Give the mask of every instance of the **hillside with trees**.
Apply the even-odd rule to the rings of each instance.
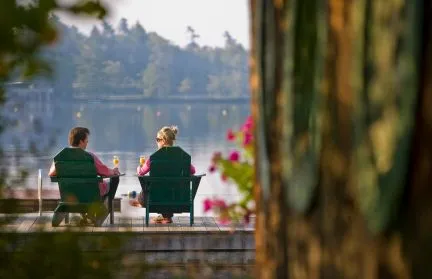
[[[94,26],[89,35],[82,34],[76,27],[67,25],[61,22],[55,15],[52,19],[58,27],[60,34],[57,44],[44,51],[42,55],[53,65],[55,75],[49,81],[54,89],[56,99],[65,100],[73,98],[125,97],[170,98],[174,97],[229,98],[247,97],[249,93],[248,82],[248,51],[227,32],[220,35],[225,37],[225,47],[217,47],[201,46],[197,43],[199,35],[193,27],[189,26],[184,31],[191,38],[187,46],[180,47],[153,32],[147,32],[139,22],[131,25],[123,18],[115,28],[104,20],[100,27]]]

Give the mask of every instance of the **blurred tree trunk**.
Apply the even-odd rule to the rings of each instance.
[[[252,41],[250,65],[251,69],[252,111],[255,122],[256,154],[256,248],[257,278],[432,278],[428,262],[432,255],[432,190],[428,183],[432,165],[432,146],[428,144],[432,137],[432,88],[431,1],[411,0],[267,0],[250,0]]]

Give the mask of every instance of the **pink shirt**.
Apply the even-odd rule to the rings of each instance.
[[[137,167],[137,174],[140,176],[142,176],[146,174],[150,171],[150,160],[146,160],[143,166],[142,167],[140,166]],[[191,174],[194,174],[196,172],[195,168],[191,163],[190,170]]]
[[[103,176],[110,176],[115,175],[115,174],[114,170],[108,167],[104,164],[102,162],[96,155],[92,153],[87,151],[92,157],[93,157],[96,169],[98,175]],[[107,194],[109,190],[107,182],[103,181],[102,180],[99,184],[100,195],[103,196]],[[50,169],[49,174],[49,176],[56,176],[56,171],[54,162],[53,162]]]

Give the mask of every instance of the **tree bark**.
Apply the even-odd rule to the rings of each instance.
[[[427,265],[432,249],[432,208],[427,184],[432,165],[432,149],[427,145],[432,136],[432,115],[429,111],[432,104],[431,61],[431,1],[404,0],[400,1],[348,0],[250,0],[251,16],[251,67],[252,113],[255,122],[256,154],[256,177],[255,192],[257,213],[256,230],[256,278],[432,278]]]

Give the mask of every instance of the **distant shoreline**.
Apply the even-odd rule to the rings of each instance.
[[[145,97],[141,95],[132,95],[128,96],[102,96],[95,98],[84,97],[78,96],[74,96],[73,101],[77,103],[84,102],[82,101],[93,103],[119,103],[117,102],[126,103],[138,103],[136,102],[145,103],[191,103],[214,104],[227,104],[235,103],[237,104],[250,102],[251,99],[250,96],[238,97],[198,97],[168,97],[164,98],[158,97]]]

